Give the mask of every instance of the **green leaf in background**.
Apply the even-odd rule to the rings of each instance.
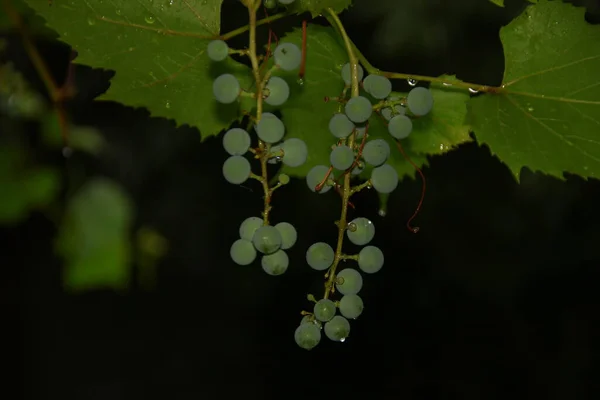
[[[332,8],[334,12],[338,14],[340,13],[352,5],[352,0],[296,0],[293,4],[289,6],[289,9],[299,14],[306,12],[310,12],[313,18],[327,13],[326,10],[328,8]]]
[[[505,7],[504,2],[504,0],[488,0],[492,3],[500,7]]]
[[[4,0],[0,2],[0,31],[6,31],[16,29],[15,22],[12,18],[11,10],[17,12],[27,29],[29,34],[46,36],[48,37],[55,38],[56,34],[46,27],[42,18],[38,15],[29,7],[25,4],[23,0]],[[45,5],[48,6],[47,0]],[[41,4],[42,0],[39,1]]]
[[[57,251],[65,260],[65,268],[63,272],[63,283],[66,289],[76,291],[95,289],[125,289],[131,278],[130,264],[131,258],[130,226],[132,217],[132,203],[117,184],[105,178],[94,178],[81,187],[69,201],[64,222],[61,226],[57,243]]]
[[[540,171],[562,179],[564,171],[586,177],[600,177],[600,26],[588,24],[584,19],[585,9],[556,1],[540,1],[537,5],[528,7],[521,15],[499,31],[506,58],[503,85],[507,92],[498,94],[487,94],[470,99],[469,121],[479,141],[488,145],[493,153],[506,163],[518,180],[522,166],[526,166],[535,171]]]
[[[60,2],[49,8],[47,1],[37,0],[27,0],[28,5],[45,18],[49,26],[57,31],[61,39],[75,48],[79,54],[76,62],[94,67],[116,70],[116,74],[108,91],[100,99],[117,101],[130,106],[148,108],[152,115],[174,119],[178,125],[188,124],[199,128],[204,138],[218,133],[240,117],[240,109],[252,109],[251,103],[237,102],[230,105],[219,104],[213,99],[212,82],[219,75],[227,72],[237,76],[242,87],[249,88],[252,82],[248,67],[229,59],[220,63],[210,62],[205,50],[210,39],[219,35],[221,0],[206,0],[168,1],[95,0]]]
[[[306,75],[302,85],[297,83],[294,75],[281,74],[291,86],[291,97],[281,111],[287,132],[286,137],[297,137],[305,141],[310,149],[307,162],[300,167],[294,168],[283,166],[281,171],[291,176],[304,177],[312,167],[319,164],[328,165],[331,147],[336,141],[327,128],[331,116],[340,109],[337,101],[324,102],[325,97],[335,97],[342,93],[344,85],[341,76],[341,68],[347,61],[346,51],[340,43],[334,29],[312,25],[308,28],[307,43]],[[428,154],[442,154],[469,140],[469,127],[465,124],[466,104],[470,96],[463,91],[458,91],[436,84],[431,86],[435,101],[434,109],[428,116],[414,119],[414,131],[408,139],[402,141],[402,146],[410,159],[419,166],[426,165]],[[398,150],[396,143],[388,132],[384,119],[375,114],[370,120],[369,134],[371,138],[384,138],[390,145],[392,152],[388,161],[398,172],[400,177],[406,176],[415,177],[415,169]],[[302,31],[297,29],[280,40],[299,44],[302,39]],[[362,178],[369,179],[370,169],[366,168]],[[445,76],[443,78],[456,81],[455,77]]]

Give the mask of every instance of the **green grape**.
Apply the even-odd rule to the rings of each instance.
[[[281,236],[282,240],[281,245],[281,249],[286,250],[290,248],[296,243],[297,239],[297,232],[295,228],[290,223],[286,222],[281,222],[277,224],[276,223],[275,227],[279,232]]]
[[[351,84],[351,78],[350,63],[346,63],[342,68],[341,73],[342,78],[344,81],[346,85],[350,86]],[[358,75],[358,82],[360,83],[362,80],[364,75],[364,71],[361,65],[359,65],[361,64],[357,65]]]
[[[239,82],[235,76],[231,74],[223,74],[217,77],[213,83],[213,94],[216,100],[221,103],[226,104],[230,104],[234,102],[238,97],[240,93],[241,89]]]
[[[223,175],[228,182],[234,184],[240,184],[244,182],[249,178],[251,171],[251,167],[249,161],[242,156],[236,155],[235,156],[231,156],[224,162],[222,170]]]
[[[289,97],[290,93],[290,89],[289,86],[285,80],[276,76],[272,76],[268,81],[266,85],[266,89],[268,89],[269,95],[263,100],[268,104],[274,106],[279,106],[285,103]]]
[[[391,93],[392,89],[392,84],[390,80],[384,76],[371,74],[366,77],[363,82],[363,86],[366,92],[375,98],[379,100],[384,99]]]
[[[398,183],[398,175],[396,171],[393,167],[388,164],[385,164],[381,166],[373,169],[371,175],[371,183],[375,190],[380,193],[385,194],[391,193],[397,187]]]
[[[341,113],[337,113],[332,116],[329,122],[329,130],[335,137],[340,138],[346,138],[351,134],[355,127],[354,123],[348,119],[346,115]]]
[[[309,247],[306,253],[306,260],[310,267],[316,270],[324,270],[330,267],[333,263],[335,256],[334,250],[329,244],[322,242],[317,242]]]
[[[300,139],[296,138],[291,138],[283,141],[282,147],[284,154],[282,160],[284,164],[290,167],[298,167],[305,163],[307,159],[308,154],[308,150],[306,145],[304,141]]]
[[[330,154],[330,162],[333,167],[339,170],[343,171],[351,167],[354,161],[355,157],[353,150],[349,147],[345,145],[341,145],[335,147]]]
[[[226,152],[232,155],[242,155],[246,153],[250,147],[251,143],[251,138],[247,131],[240,128],[232,128],[226,132],[223,138],[223,146]]]
[[[258,217],[249,217],[244,220],[240,226],[239,230],[239,234],[240,238],[244,239],[251,242],[255,232],[259,228],[263,225],[263,219]]]
[[[318,326],[320,330],[322,327],[321,321],[319,321],[313,316],[315,315],[306,315],[302,318],[301,322],[301,326],[303,324],[312,324]]]
[[[373,238],[375,234],[375,227],[373,223],[368,219],[363,217],[359,217],[354,219],[350,222],[348,227],[346,231],[348,237],[351,242],[357,245],[361,246],[365,245],[370,242]],[[352,227],[355,230],[351,230]]]
[[[277,7],[277,1],[275,0],[264,0],[263,5],[268,9],[273,9]]]
[[[288,5],[292,4],[295,0],[278,0],[280,4]]]
[[[270,164],[276,164],[282,161],[283,154],[282,149],[283,151],[283,143],[279,143],[279,144],[272,145],[270,149],[270,154],[275,156],[270,157],[267,162]]]
[[[429,113],[433,106],[434,101],[432,93],[428,88],[420,87],[415,87],[408,93],[407,100],[407,104],[408,108],[414,115],[419,116],[423,116]]]
[[[340,312],[345,318],[350,319],[355,319],[360,316],[364,308],[364,306],[362,298],[356,294],[350,294],[342,296],[339,303],[339,308]]]
[[[396,115],[389,120],[388,126],[388,130],[391,135],[392,136],[397,139],[403,139],[409,136],[412,130],[413,126],[411,119],[405,115]]]
[[[306,180],[308,186],[311,191],[316,192],[315,188],[322,182],[329,170],[329,168],[323,165],[315,166],[307,173]],[[328,192],[332,186],[325,183],[319,192],[321,194]]]
[[[338,315],[331,320],[325,323],[324,330],[326,335],[330,340],[334,341],[343,342],[349,336],[350,330],[350,325],[347,319],[343,317]]]
[[[256,230],[252,238],[252,242],[257,250],[264,254],[271,254],[275,252],[280,249],[282,242],[282,238],[279,232],[275,227],[267,225],[263,225]]]
[[[297,345],[303,349],[310,350],[318,345],[321,339],[321,332],[319,327],[315,324],[301,324],[295,331],[294,338]]]
[[[226,42],[222,40],[212,40],[207,47],[207,51],[208,57],[212,60],[217,62],[222,61],[226,59],[229,53],[229,48]]]
[[[230,255],[232,259],[236,264],[244,266],[252,263],[255,259],[257,254],[255,249],[251,241],[243,239],[237,239],[232,245],[230,249]]]
[[[363,281],[361,274],[353,268],[346,268],[337,273],[336,278],[336,290],[343,295],[356,294],[362,289]]]
[[[393,112],[391,107],[385,107],[381,110],[381,114],[385,119],[389,121],[393,116],[398,115],[405,115],[406,111],[406,109],[402,106],[398,104],[397,103],[394,107],[394,111]]]
[[[375,139],[367,142],[364,147],[362,153],[362,157],[364,158],[365,162],[373,166],[378,166],[383,164],[388,158],[390,154],[390,148],[387,142],[383,139]]]
[[[279,66],[283,70],[287,71],[291,71],[299,67],[301,60],[302,56],[300,48],[296,45],[288,42],[289,43],[280,43],[276,48],[273,54],[275,64]]]
[[[368,273],[375,273],[379,271],[382,267],[384,263],[384,256],[382,251],[378,247],[374,246],[366,246],[359,252],[358,259],[358,263],[359,267],[363,272]]]
[[[289,264],[289,258],[285,251],[280,249],[273,253],[272,254],[264,255],[261,260],[261,265],[263,270],[268,274],[273,276],[277,276],[285,273],[288,268]]]
[[[369,119],[372,114],[372,104],[366,97],[362,96],[356,96],[358,97],[353,97],[346,103],[345,108],[345,112],[349,119],[353,122],[357,123],[361,123],[365,122]]]
[[[267,143],[275,143],[281,140],[285,133],[285,128],[283,123],[278,117],[271,113],[265,112],[262,116],[260,120],[256,125],[256,131],[259,139]]]
[[[325,322],[331,320],[335,316],[336,310],[336,306],[334,302],[328,299],[321,299],[316,302],[314,306],[313,313],[316,319],[320,321]]]
[[[357,125],[355,128],[355,139],[362,139],[364,136],[366,132],[366,125],[362,125],[362,126]]]
[[[282,173],[278,176],[278,182],[282,184],[283,185],[287,184],[290,182],[290,178],[289,175]]]

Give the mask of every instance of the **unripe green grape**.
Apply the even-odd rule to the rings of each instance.
[[[390,164],[385,164],[381,166],[373,169],[372,172],[370,181],[373,186],[377,192],[385,194],[391,193],[394,189],[395,190],[398,184],[398,175],[396,171]]]
[[[251,167],[249,161],[245,158],[236,154],[235,156],[231,156],[224,162],[222,170],[223,175],[227,181],[233,184],[240,184],[244,182],[249,178],[251,171]]]
[[[390,94],[392,90],[392,84],[390,80],[386,77],[379,75],[375,75],[371,74],[366,77],[363,82],[363,86],[366,92],[375,98],[379,100],[386,98]]]
[[[327,166],[322,165],[318,165],[311,168],[307,174],[306,179],[307,185],[311,191],[316,192],[315,188],[322,182],[329,170]],[[333,187],[325,183],[318,193],[323,194],[329,191]]]
[[[354,219],[350,222],[348,227],[346,231],[348,237],[351,242],[357,245],[361,246],[365,245],[371,241],[374,237],[375,233],[375,227],[373,223],[368,219],[363,217],[359,217]]]
[[[264,0],[263,5],[268,9],[272,9],[276,7],[277,5],[277,1],[275,0]]]
[[[350,86],[351,84],[351,78],[350,63],[346,63],[342,68],[341,73],[342,78],[344,81],[346,85]],[[360,64],[357,65],[358,75],[358,80],[359,84],[362,80],[364,75],[364,70]]]
[[[324,330],[326,335],[330,340],[335,341],[343,342],[349,336],[350,330],[350,325],[347,319],[341,316],[337,315],[331,320],[325,323]]]
[[[365,122],[369,119],[372,114],[372,104],[366,97],[362,96],[356,96],[358,97],[353,97],[346,103],[345,108],[345,112],[349,119],[353,122],[357,123],[361,123]]]
[[[229,104],[234,102],[238,97],[240,93],[241,89],[239,82],[235,76],[231,74],[223,74],[217,77],[213,83],[213,94],[216,100],[221,103],[225,104]]]
[[[276,48],[273,54],[275,64],[279,66],[283,70],[288,71],[292,71],[300,66],[302,56],[300,48],[296,45],[288,42],[289,43],[280,43]]]
[[[423,116],[429,113],[433,106],[434,101],[432,92],[428,88],[420,87],[415,87],[408,93],[407,100],[407,107],[414,115],[419,116]]]
[[[298,167],[305,163],[307,159],[308,155],[308,150],[307,146],[303,140],[296,138],[291,138],[283,141],[282,147],[284,154],[282,160],[284,164],[290,167]]]
[[[293,225],[287,222],[281,222],[277,224],[276,223],[275,227],[279,232],[281,236],[282,240],[281,245],[281,249],[286,250],[290,248],[296,243],[297,239],[297,232]]]
[[[263,225],[263,219],[258,217],[249,217],[244,220],[240,226],[239,230],[239,234],[240,238],[244,239],[251,242],[255,232],[259,228]]]
[[[346,318],[351,319],[355,319],[362,314],[364,307],[363,301],[361,297],[356,294],[349,294],[345,295],[340,299],[339,306],[340,313]]]
[[[251,144],[251,140],[250,136],[246,130],[239,128],[232,128],[226,132],[223,138],[223,146],[227,153],[231,155],[241,155],[245,154],[248,150]]]
[[[340,113],[335,113],[332,117],[329,122],[329,130],[335,137],[340,138],[346,138],[351,134],[355,127],[354,123],[348,119],[347,115]]]
[[[279,232],[275,227],[267,225],[263,225],[255,231],[254,236],[253,234],[252,242],[257,250],[264,254],[271,254],[275,252],[280,249],[282,242],[282,238]]]
[[[275,143],[281,140],[285,133],[285,128],[283,123],[278,117],[271,113],[267,112],[263,113],[259,122],[255,125],[255,129],[260,140],[261,140],[267,143]]]
[[[288,83],[283,79],[276,76],[272,76],[268,81],[265,87],[269,93],[267,97],[263,100],[268,104],[274,106],[279,106],[285,103],[289,97],[290,93],[290,89]]]
[[[294,337],[295,341],[299,347],[304,348],[302,349],[310,350],[318,345],[321,339],[321,332],[319,326],[313,324],[305,323],[298,326],[295,332]]]
[[[358,259],[358,263],[359,267],[363,272],[370,273],[375,273],[379,271],[382,267],[384,263],[384,256],[382,251],[378,247],[374,246],[365,246],[359,253]]]
[[[366,132],[366,125],[357,125],[355,128],[355,139],[362,139],[364,136]]]
[[[361,274],[353,268],[347,268],[337,273],[336,278],[336,290],[343,295],[356,294],[362,289],[363,284],[363,280]]]
[[[244,266],[252,263],[255,259],[257,254],[252,242],[244,239],[237,239],[232,245],[230,249],[230,255],[232,259],[236,264]]]
[[[207,47],[207,52],[208,56],[211,60],[219,62],[225,60],[229,53],[229,48],[226,42],[222,40],[212,40]]]
[[[385,107],[381,110],[381,114],[385,119],[389,121],[392,118],[397,115],[405,115],[406,111],[406,109],[402,106],[398,104],[396,104],[393,111],[391,107]]]
[[[345,145],[341,145],[335,147],[330,154],[330,162],[333,167],[339,170],[343,171],[351,167],[355,159],[354,151],[349,147]]]
[[[335,253],[333,249],[329,244],[322,242],[317,242],[310,246],[306,254],[306,258],[307,262],[311,268],[321,271],[326,269],[330,267],[333,263],[335,257]]]
[[[336,306],[334,302],[328,299],[322,299],[317,301],[314,306],[313,313],[316,319],[320,321],[325,322],[331,320],[335,316],[336,310]]]
[[[288,269],[289,263],[289,258],[285,251],[280,249],[275,252],[271,254],[264,255],[261,260],[261,265],[263,270],[268,274],[273,276],[277,276],[283,274]]]
[[[392,137],[399,139],[403,139],[409,136],[412,131],[413,125],[411,119],[405,115],[396,115],[389,120],[388,126],[388,130]]]
[[[364,147],[362,152],[362,156],[367,163],[373,166],[379,166],[386,162],[390,154],[390,148],[388,144],[385,140],[381,139],[367,141]]]

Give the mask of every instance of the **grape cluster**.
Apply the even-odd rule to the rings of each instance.
[[[309,350],[315,347],[321,341],[321,331],[324,330],[326,336],[332,341],[343,342],[349,336],[350,330],[349,319],[355,319],[360,316],[364,308],[363,299],[358,295],[363,285],[363,279],[361,273],[371,274],[379,271],[384,265],[384,254],[378,247],[370,245],[365,246],[371,242],[375,234],[374,224],[366,218],[359,217],[352,220],[346,228],[346,236],[355,245],[364,246],[356,256],[349,258],[356,259],[360,272],[354,268],[348,267],[337,272],[334,280],[335,288],[342,296],[340,300],[336,302],[326,298],[315,301],[312,313],[305,315],[295,332],[295,342],[302,348]],[[331,268],[335,261],[335,253],[332,247],[324,242],[317,242],[309,247],[306,253],[306,261],[311,268],[321,271]]]

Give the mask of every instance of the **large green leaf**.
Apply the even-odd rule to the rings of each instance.
[[[518,180],[523,166],[561,178],[564,172],[576,173],[585,177],[600,177],[600,66],[600,26],[587,24],[584,19],[585,9],[556,1],[540,1],[537,5],[528,7],[521,15],[501,30],[500,35],[504,48],[506,61],[503,85],[505,92],[497,94],[486,94],[470,100],[469,119],[478,140],[489,145],[491,151],[507,164]]]
[[[96,289],[125,289],[130,281],[131,244],[129,239],[133,205],[117,184],[104,178],[95,178],[84,185],[69,202],[64,222],[61,227],[57,244],[57,250],[65,259],[66,264],[63,275],[63,281],[66,288],[74,291]]]
[[[310,12],[313,18],[317,16],[326,14],[328,8],[331,8],[334,12],[339,14],[346,9],[351,6],[353,0],[297,0],[288,8],[291,10],[298,13]]]
[[[329,165],[329,154],[332,146],[336,141],[327,128],[331,117],[339,108],[339,103],[334,101],[324,102],[325,96],[334,97],[340,95],[344,86],[341,76],[341,68],[347,61],[347,55],[344,48],[337,39],[336,33],[333,29],[311,25],[308,30],[307,47],[306,75],[302,85],[296,82],[296,77],[289,74],[282,74],[291,86],[291,97],[282,109],[282,115],[287,131],[287,137],[297,137],[303,139],[310,149],[308,160],[303,166],[295,168],[283,166],[283,172],[291,176],[304,177],[313,166],[320,164]],[[435,102],[434,110],[427,116],[414,120],[414,130],[410,137],[402,142],[403,148],[412,161],[421,166],[427,162],[426,155],[445,153],[461,143],[469,141],[469,127],[465,124],[467,93],[446,88],[439,85],[432,85]],[[370,121],[369,133],[371,138],[384,138],[393,150],[388,163],[395,167],[401,177],[406,176],[414,177],[415,169],[398,150],[395,142],[388,132],[383,118],[374,114]],[[301,30],[295,30],[281,40],[300,44],[301,39]],[[366,169],[362,177],[367,179],[371,171]],[[455,80],[455,77],[444,77],[448,80]]]
[[[95,67],[115,70],[116,74],[107,93],[100,99],[117,101],[128,105],[148,108],[152,115],[176,119],[177,124],[187,124],[198,127],[204,136],[214,135],[240,117],[240,108],[252,109],[244,104],[222,105],[213,100],[212,83],[215,77],[224,72],[232,73],[239,78],[243,87],[251,87],[249,68],[230,59],[221,63],[212,63],[204,52],[209,40],[219,34],[221,0],[196,0],[176,1],[162,0],[148,1],[110,0],[62,1],[49,8],[47,1],[37,0],[27,0],[28,4],[47,20],[48,25],[59,33],[61,39],[74,47],[79,53],[77,62]]]

